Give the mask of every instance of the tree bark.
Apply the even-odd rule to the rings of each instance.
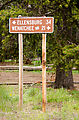
[[[73,89],[74,88],[73,81],[72,69],[67,71],[66,71],[60,68],[62,67],[60,65],[56,67],[56,75],[55,84],[55,88],[60,88],[64,87],[62,88]]]

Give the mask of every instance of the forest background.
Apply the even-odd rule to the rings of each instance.
[[[47,35],[46,49],[47,59],[47,64],[53,64],[53,68],[55,69],[56,73],[56,79],[55,83],[57,84],[54,86],[58,88],[63,86],[64,87],[69,88],[73,87],[73,81],[72,68],[75,67],[78,69],[79,69],[79,0],[34,0],[0,0],[0,62],[4,62],[4,61],[9,59],[18,61],[19,54],[18,41],[18,34],[13,34],[9,33],[9,18],[12,17],[12,18],[17,17],[20,15],[30,17],[36,17],[40,16],[54,17],[54,33],[48,34]],[[23,51],[24,61],[26,61],[27,59],[31,59],[30,60],[34,58],[42,57],[42,35],[40,34],[24,34],[23,37]]]

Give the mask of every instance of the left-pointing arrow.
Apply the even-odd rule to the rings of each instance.
[[[16,24],[16,21],[15,20],[11,23]]]

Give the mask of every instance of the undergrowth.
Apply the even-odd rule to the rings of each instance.
[[[39,85],[39,89],[38,86],[31,87],[25,86],[23,88],[23,106],[21,110],[19,110],[18,104],[19,100],[18,91],[18,86],[0,86],[0,118],[4,116],[5,116],[7,120],[40,120],[54,120],[52,119],[60,120],[79,120],[79,91],[75,90],[69,91],[71,90],[62,89],[64,88],[59,89],[47,88],[47,103],[46,107],[47,109],[45,113],[42,112],[42,90],[40,86]]]

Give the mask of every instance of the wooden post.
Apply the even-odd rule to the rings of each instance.
[[[46,34],[42,34],[42,111],[45,112],[46,110]]]
[[[19,106],[21,109],[23,102],[23,36],[20,32],[18,35],[19,41]],[[21,17],[20,15],[19,17]]]

